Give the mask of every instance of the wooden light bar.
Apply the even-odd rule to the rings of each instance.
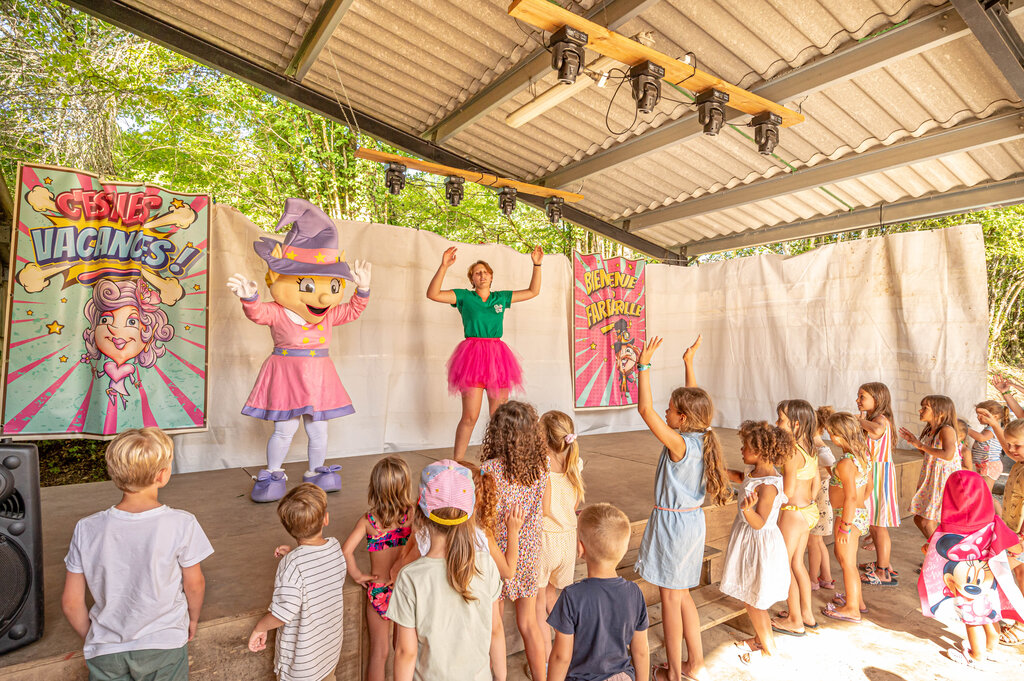
[[[520,193],[544,197],[559,197],[569,204],[583,200],[583,195],[527,183],[484,173],[469,171],[426,161],[369,149],[360,148],[355,151],[356,158],[385,163],[399,163],[411,169],[443,176],[458,176],[468,181],[486,186],[499,188],[508,187],[514,188]]]
[[[507,11],[511,16],[543,30],[552,33],[567,25],[588,35],[587,48],[632,67],[649,60],[665,69],[665,81],[697,93],[713,89],[730,95],[727,106],[752,115],[768,112],[774,113],[782,119],[781,128],[795,125],[805,120],[803,115],[711,75],[683,62],[586,19],[546,0],[514,0]]]

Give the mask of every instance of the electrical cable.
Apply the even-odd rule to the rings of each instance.
[[[639,113],[638,109],[634,109],[634,117],[632,123],[624,130],[620,132],[616,132],[612,130],[609,123],[610,119],[610,112],[616,96],[623,84],[628,79],[624,77],[620,80],[613,93],[609,101],[604,120],[606,128],[610,134],[617,137],[628,133],[634,129],[637,123]],[[625,73],[625,72],[617,68],[615,70]]]

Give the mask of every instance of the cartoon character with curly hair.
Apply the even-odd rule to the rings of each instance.
[[[91,366],[97,379],[107,376],[109,380],[106,393],[111,403],[116,406],[120,397],[121,407],[127,409],[129,393],[127,382],[138,388],[142,385],[139,368],[152,368],[166,351],[164,345],[174,337],[175,330],[164,311],[159,308],[160,295],[141,279],[132,279],[118,282],[108,279],[101,279],[94,285],[91,299],[86,304],[83,311],[90,325],[83,333],[86,349],[79,362],[90,364],[102,357],[106,358],[101,367]]]

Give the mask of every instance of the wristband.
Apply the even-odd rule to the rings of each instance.
[[[841,528],[838,530],[840,534],[848,535],[851,533],[851,529],[849,528]]]
[[[540,267],[543,265],[539,264],[533,264],[533,267]]]
[[[1003,391],[1001,394],[1004,396],[1013,394],[1013,390],[1011,389],[1009,390]]]
[[[645,371],[650,369],[652,365],[649,363],[645,364],[638,364],[637,367],[637,371]]]

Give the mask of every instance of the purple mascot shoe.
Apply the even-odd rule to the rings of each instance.
[[[312,473],[306,471],[303,475],[303,482],[313,483],[326,492],[336,492],[341,490],[341,478],[339,472],[343,466],[337,465],[324,466],[316,467]]]
[[[283,470],[272,472],[266,469],[262,469],[254,478],[255,481],[250,496],[253,501],[262,503],[278,501],[285,495],[287,486],[287,476]]]

